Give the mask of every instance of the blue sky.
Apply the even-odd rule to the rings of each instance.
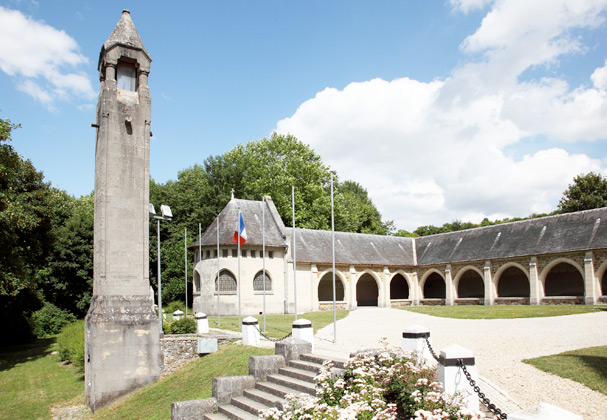
[[[160,183],[177,177],[179,171],[245,142],[269,136],[272,131],[289,132],[313,147],[343,180],[352,179],[366,187],[383,216],[405,229],[451,221],[520,216],[553,210],[575,174],[597,171],[607,176],[607,0],[525,0],[381,1],[231,1],[170,3],[151,1],[57,1],[5,0],[0,5],[0,115],[24,126],[14,134],[13,146],[44,173],[48,182],[76,196],[90,193],[93,186],[95,108],[99,86],[96,66],[100,49],[126,7],[153,61],[149,80],[152,98],[151,176]]]

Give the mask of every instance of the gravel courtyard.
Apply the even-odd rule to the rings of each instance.
[[[318,331],[315,340],[316,352],[347,357],[347,353],[362,349],[377,348],[380,337],[386,337],[391,345],[400,346],[403,328],[414,325],[421,325],[430,329],[433,346],[437,353],[443,348],[451,344],[458,344],[473,351],[480,376],[494,384],[518,406],[526,409],[545,401],[580,415],[587,419],[607,419],[607,396],[589,389],[575,382],[542,372],[529,365],[522,363],[522,359],[554,354],[570,350],[607,344],[607,312],[540,318],[481,320],[467,320],[442,318],[395,309],[381,308],[359,308],[337,323],[337,343],[333,344],[333,323]]]

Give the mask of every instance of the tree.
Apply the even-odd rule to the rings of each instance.
[[[573,181],[563,193],[563,195],[557,207],[561,213],[567,213],[603,207],[607,206],[607,178],[597,173],[590,172],[587,174],[581,174],[575,177]]]
[[[63,216],[53,224],[53,249],[47,260],[45,267],[40,270],[38,274],[45,301],[51,303],[80,317],[86,315],[92,294],[93,282],[93,244],[94,222],[94,193],[76,199],[70,196],[62,190],[52,189],[55,203],[52,208],[59,210],[63,207]]]
[[[369,197],[367,190],[358,183],[351,181],[346,181],[338,185],[335,197],[336,216],[335,229],[338,231],[363,233],[380,234],[384,235],[393,233],[394,228],[392,221],[382,221],[381,215]]]
[[[44,182],[42,173],[37,171],[31,162],[20,157],[10,144],[12,130],[20,128],[6,119],[0,119],[0,243],[2,247],[0,254],[0,315],[6,327],[4,333],[13,339],[24,338],[28,335],[29,328],[26,319],[30,312],[37,310],[41,305],[41,297],[38,290],[37,274],[52,246],[51,236],[52,211],[49,205],[51,199],[49,185]]]

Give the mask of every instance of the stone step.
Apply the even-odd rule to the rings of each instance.
[[[258,418],[257,414],[253,414],[238,407],[232,404],[228,404],[226,405],[220,405],[218,408],[220,413],[224,415],[228,418],[232,420],[257,420]]]
[[[314,372],[293,367],[284,367],[280,368],[278,373],[286,376],[314,384],[314,378],[319,372]]]
[[[318,374],[322,366],[320,364],[303,360],[292,360],[288,362],[289,366],[297,368],[302,370],[306,370]]]
[[[287,386],[272,382],[257,382],[255,385],[255,389],[271,394],[284,400],[285,395],[290,394],[294,394],[296,395],[302,393],[301,391],[295,390]]]
[[[243,396],[245,396],[260,403],[267,405],[269,407],[276,407],[282,410],[284,406],[285,399],[281,397],[263,390],[256,388],[251,388],[243,391]]]
[[[275,383],[290,388],[295,391],[306,393],[311,395],[315,395],[315,387],[313,383],[299,379],[287,376],[280,374],[276,374],[272,375],[267,375],[267,382]]]
[[[315,363],[321,365],[326,360],[331,360],[334,366],[341,369],[345,369],[344,368],[345,361],[337,359],[324,357],[324,356],[313,354],[300,354],[300,360]]]
[[[248,412],[257,416],[260,412],[268,410],[271,406],[266,405],[248,397],[244,395],[243,396],[239,396],[232,398],[231,403],[233,405]]]
[[[225,416],[224,414],[218,413],[206,413],[208,414],[204,414],[202,418],[204,420],[229,420],[229,417]]]

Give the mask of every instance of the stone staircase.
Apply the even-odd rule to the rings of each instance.
[[[287,366],[279,368],[278,373],[268,375],[265,381],[256,381],[254,387],[243,390],[242,396],[233,397],[229,404],[218,405],[218,412],[203,415],[203,420],[253,420],[258,418],[258,413],[273,407],[283,408],[286,394],[299,394],[303,393],[315,395],[314,377],[319,373],[322,364],[327,358],[312,354],[301,354],[298,359],[288,361]],[[343,368],[343,361],[334,361],[335,368]]]

